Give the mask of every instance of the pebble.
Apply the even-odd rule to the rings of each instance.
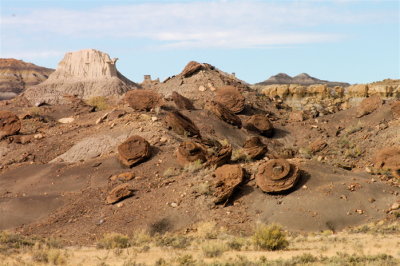
[[[73,117],[65,117],[67,118],[62,118],[57,121],[61,123],[64,124],[71,123],[75,120],[74,119]]]
[[[206,91],[206,88],[205,87],[201,85],[201,87],[200,85],[198,90],[202,92]]]
[[[154,122],[158,120],[158,118],[154,116],[153,116],[152,115],[151,120]]]
[[[173,202],[169,205],[174,208],[178,207],[178,204],[174,202]]]

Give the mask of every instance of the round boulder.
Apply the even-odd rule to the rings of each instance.
[[[200,132],[196,125],[187,117],[185,116],[181,113],[177,111],[172,111],[174,112],[169,112],[165,118],[165,121],[168,127],[169,128],[176,132],[177,134],[190,137],[201,137]]]
[[[240,113],[244,109],[245,105],[245,97],[241,94],[239,90],[233,86],[226,86],[217,90],[215,97],[215,101],[218,102],[222,104],[226,107],[232,112],[236,114],[236,113]]]
[[[119,159],[123,165],[130,167],[142,162],[151,157],[151,150],[150,145],[145,139],[139,136],[132,136],[118,146]]]
[[[372,96],[363,100],[360,104],[357,109],[356,117],[359,118],[363,116],[367,115],[371,113],[380,107],[383,103],[383,102],[380,96],[379,95],[375,95],[373,96]]]
[[[251,131],[257,132],[257,133],[266,137],[272,137],[274,133],[274,128],[272,124],[269,120],[265,115],[257,114],[256,115],[252,115],[246,122],[245,128]]]
[[[256,136],[255,136],[248,138],[245,142],[243,146],[244,151],[250,159],[254,160],[255,159],[259,159],[264,156],[268,149],[267,149],[266,145],[262,142],[260,138]]]
[[[151,90],[148,90],[138,89],[136,90],[131,90],[126,93],[124,98],[126,103],[128,103],[131,108],[138,111],[149,111],[153,109],[161,104],[161,96],[157,93]]]
[[[177,150],[176,154],[178,163],[183,166],[190,163],[194,162],[198,160],[202,162],[202,163],[206,161],[206,151],[203,145],[193,141],[185,141],[180,144]]]
[[[273,159],[261,164],[256,175],[256,181],[257,185],[262,191],[270,193],[276,193],[283,192],[289,190],[294,187],[297,182],[299,181],[300,177],[299,169],[296,165],[290,164],[287,160],[283,159]]]
[[[391,170],[394,176],[398,178],[400,178],[400,147],[389,147],[381,150],[376,153],[375,158],[375,167],[384,169],[389,170]]]
[[[20,131],[21,127],[21,122],[19,118],[13,113],[8,111],[0,111],[0,140],[4,137],[14,135],[18,133]]]
[[[214,174],[216,178],[214,189],[215,187],[214,194],[215,198],[214,202],[217,204],[226,202],[232,195],[236,187],[240,185],[243,181],[244,177],[244,170],[238,165],[223,165],[215,170]]]

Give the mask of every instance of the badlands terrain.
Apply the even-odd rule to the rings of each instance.
[[[0,59],[0,194],[0,256],[7,265],[42,263],[78,265],[180,265],[264,265],[323,264],[396,265],[399,261],[400,239],[400,80],[384,80],[369,84],[351,84],[320,80],[303,73],[293,78],[285,74],[279,74],[253,86],[207,63],[189,62],[181,72],[162,81],[146,76],[142,83],[134,83],[116,69],[117,60],[100,51],[91,49],[67,53],[55,71],[13,59]],[[271,237],[279,245],[263,245],[266,236]]]

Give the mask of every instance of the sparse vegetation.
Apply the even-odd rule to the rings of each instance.
[[[289,243],[286,238],[286,234],[285,233],[280,226],[273,224],[271,225],[262,225],[258,226],[253,236],[253,239],[255,246],[261,249],[270,250],[277,250],[284,249],[288,247]]]
[[[202,168],[203,168],[203,164],[202,164],[201,160],[197,160],[193,162],[186,165],[185,164],[184,171],[190,173],[194,173],[198,171]]]
[[[180,175],[182,171],[180,168],[172,167],[170,167],[164,171],[163,176],[166,177],[171,177]]]
[[[104,110],[109,109],[109,105],[107,102],[107,101],[106,97],[102,96],[95,96],[97,97],[92,97],[87,100],[87,104],[91,106],[95,107],[96,111],[100,111]]]
[[[252,160],[250,156],[246,153],[244,149],[240,148],[242,149],[237,149],[233,150],[231,160],[237,162],[251,162]]]
[[[115,233],[108,233],[110,234],[105,234],[103,238],[97,243],[97,247],[103,249],[126,248],[130,246],[130,242],[129,237],[121,234]]]
[[[218,257],[222,255],[226,249],[225,245],[223,242],[217,241],[211,241],[204,243],[202,246],[203,255],[208,258],[213,258]]]

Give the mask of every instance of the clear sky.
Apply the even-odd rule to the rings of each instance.
[[[362,83],[391,78],[400,78],[400,0],[366,0],[299,1],[291,0],[277,1],[227,0],[211,1],[182,1],[58,0],[1,0],[1,36],[0,57],[21,59],[38,65],[55,68],[65,52],[91,48],[107,52],[110,56],[119,58],[117,66],[121,73],[137,82],[142,81],[145,73],[161,79],[179,73],[189,60],[209,63],[227,72],[235,72],[238,77],[250,83],[262,81],[272,75],[283,72],[293,76],[304,72],[321,79],[354,83]]]

